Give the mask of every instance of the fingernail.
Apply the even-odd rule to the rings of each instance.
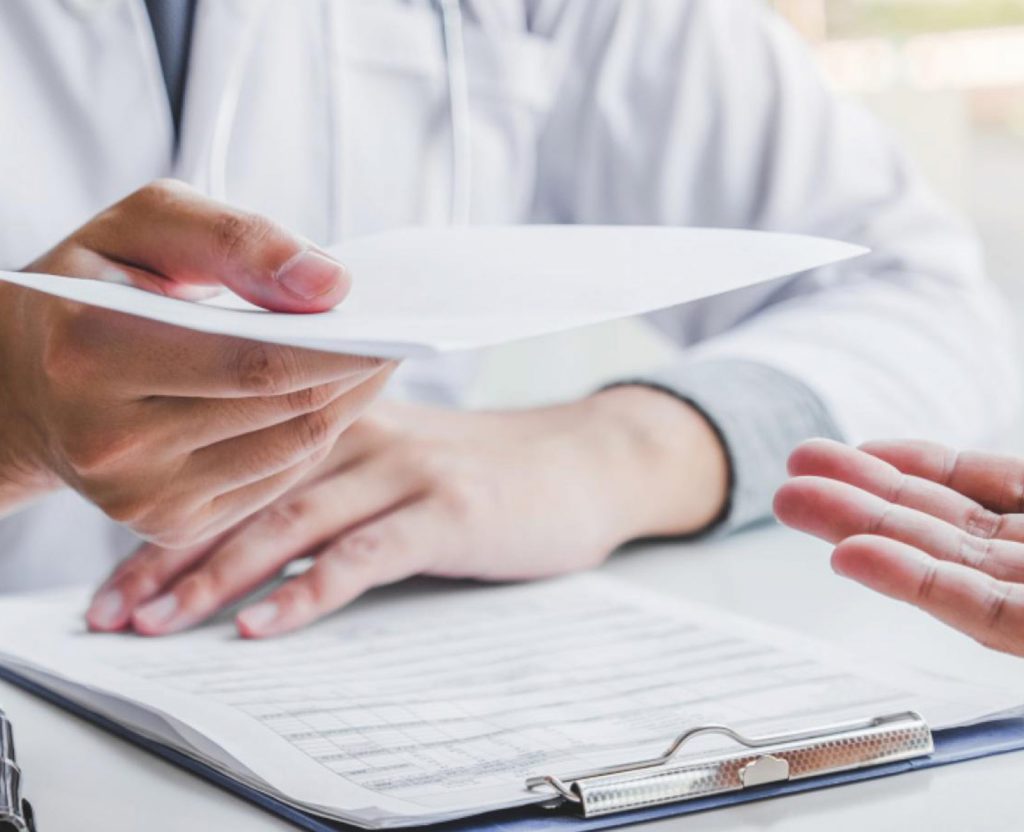
[[[276,279],[287,291],[304,300],[313,300],[330,292],[337,287],[342,277],[343,266],[319,251],[309,249],[301,252],[290,259],[277,271]]]
[[[123,594],[118,590],[109,590],[99,594],[93,601],[87,613],[87,617],[90,623],[99,628],[104,629],[116,627],[119,622],[124,606]]]
[[[244,635],[257,634],[263,631],[277,619],[279,610],[276,603],[267,601],[259,603],[241,612],[238,616],[237,621]]]
[[[148,630],[154,630],[167,626],[174,618],[180,606],[177,597],[172,594],[167,594],[139,608],[134,615],[134,621]]]

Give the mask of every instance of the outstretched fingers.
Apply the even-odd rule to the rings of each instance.
[[[859,535],[875,535],[910,545],[937,559],[980,570],[1000,580],[1024,581],[1024,545],[1015,541],[978,537],[928,513],[890,502],[853,485],[833,479],[806,476],[791,479],[776,494],[775,512],[784,524],[834,543]]]
[[[873,535],[862,535],[845,539],[836,549],[831,560],[837,572],[887,596],[916,606],[989,647],[1024,656],[1024,586],[998,580],[989,575],[962,565],[937,559],[914,547],[889,538]]]
[[[1024,516],[998,513],[970,497],[936,481],[912,473],[921,468],[911,465],[906,472],[880,456],[830,440],[816,439],[801,444],[789,458],[789,473],[795,477],[807,476],[828,478],[852,485],[889,502],[929,514],[977,537],[986,538],[999,538],[1024,542]]]
[[[863,451],[888,463],[904,473],[938,483],[975,501],[991,511],[1003,514],[1024,514],[1024,459],[976,451],[958,451],[933,443],[921,441],[873,441],[862,446]]]

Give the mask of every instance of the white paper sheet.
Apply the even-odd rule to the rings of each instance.
[[[329,351],[402,358],[491,345],[657,310],[816,268],[863,254],[864,248],[814,237],[737,230],[612,226],[512,226],[399,230],[353,239],[332,250],[349,268],[355,280],[349,297],[336,309],[313,316],[263,312],[229,293],[201,304],[175,300],[120,285],[35,274],[0,272],[0,279],[76,301],[201,331]]]
[[[839,659],[813,642],[701,607],[672,601],[602,576],[582,576],[530,585],[472,588],[431,585],[380,592],[307,631],[265,643],[240,641],[228,622],[162,640],[85,634],[81,619],[86,593],[66,592],[0,602],[0,659],[80,702],[306,808],[371,828],[430,822],[538,800],[522,785],[528,775],[571,772],[651,756],[686,726],[721,721],[750,733],[805,728],[915,708],[936,728],[968,723],[1016,704],[1016,697]]]

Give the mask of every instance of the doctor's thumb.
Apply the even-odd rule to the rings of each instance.
[[[179,283],[225,286],[246,300],[268,310],[293,313],[324,312],[342,301],[350,289],[352,279],[343,265],[313,244],[266,217],[212,200],[182,183],[160,180],[137,194],[143,208],[135,216],[145,216],[162,230],[160,243],[144,255],[149,265],[168,278]]]
[[[213,222],[211,245],[214,260],[198,274],[191,269],[182,275],[169,275],[185,282],[213,282],[222,284],[246,300],[269,310],[294,313],[309,313],[326,311],[342,301],[351,288],[351,278],[346,268],[329,254],[262,217],[254,215],[226,214]]]
[[[170,263],[163,271],[164,276],[177,283],[195,286],[221,285],[253,304],[272,311],[295,313],[313,313],[329,310],[342,301],[350,289],[351,279],[345,267],[325,252],[277,229],[273,234],[255,234],[251,242],[245,243],[234,240],[224,243],[222,234],[215,231],[214,252],[208,262]],[[210,244],[200,244],[194,250],[210,252]],[[191,261],[197,254],[181,256]]]
[[[289,312],[316,312],[328,310],[338,304],[347,294],[351,285],[349,274],[343,265],[321,250],[311,246],[301,249],[271,271],[244,271],[224,281],[228,287],[247,300],[268,309]]]
[[[172,180],[157,180],[117,203],[74,235],[79,246],[99,252],[117,263],[133,265],[135,272],[158,279],[157,289],[178,297],[195,295],[181,290],[186,287],[224,286],[251,303],[273,311],[304,313],[327,311],[345,299],[352,282],[344,266],[319,248],[266,217],[214,201],[185,184]]]

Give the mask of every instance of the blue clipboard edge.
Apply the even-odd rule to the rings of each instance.
[[[560,812],[533,808],[510,810],[439,824],[411,828],[428,829],[432,832],[538,832],[542,830],[561,830],[565,832],[606,829],[729,806],[936,767],[1024,749],[1024,717],[993,720],[971,726],[934,732],[935,752],[927,757],[761,787],[587,820]],[[0,678],[46,701],[214,784],[237,796],[310,832],[356,832],[361,828],[311,815],[235,780],[221,772],[176,750],[134,733],[129,729],[66,698],[8,668],[0,666]]]

